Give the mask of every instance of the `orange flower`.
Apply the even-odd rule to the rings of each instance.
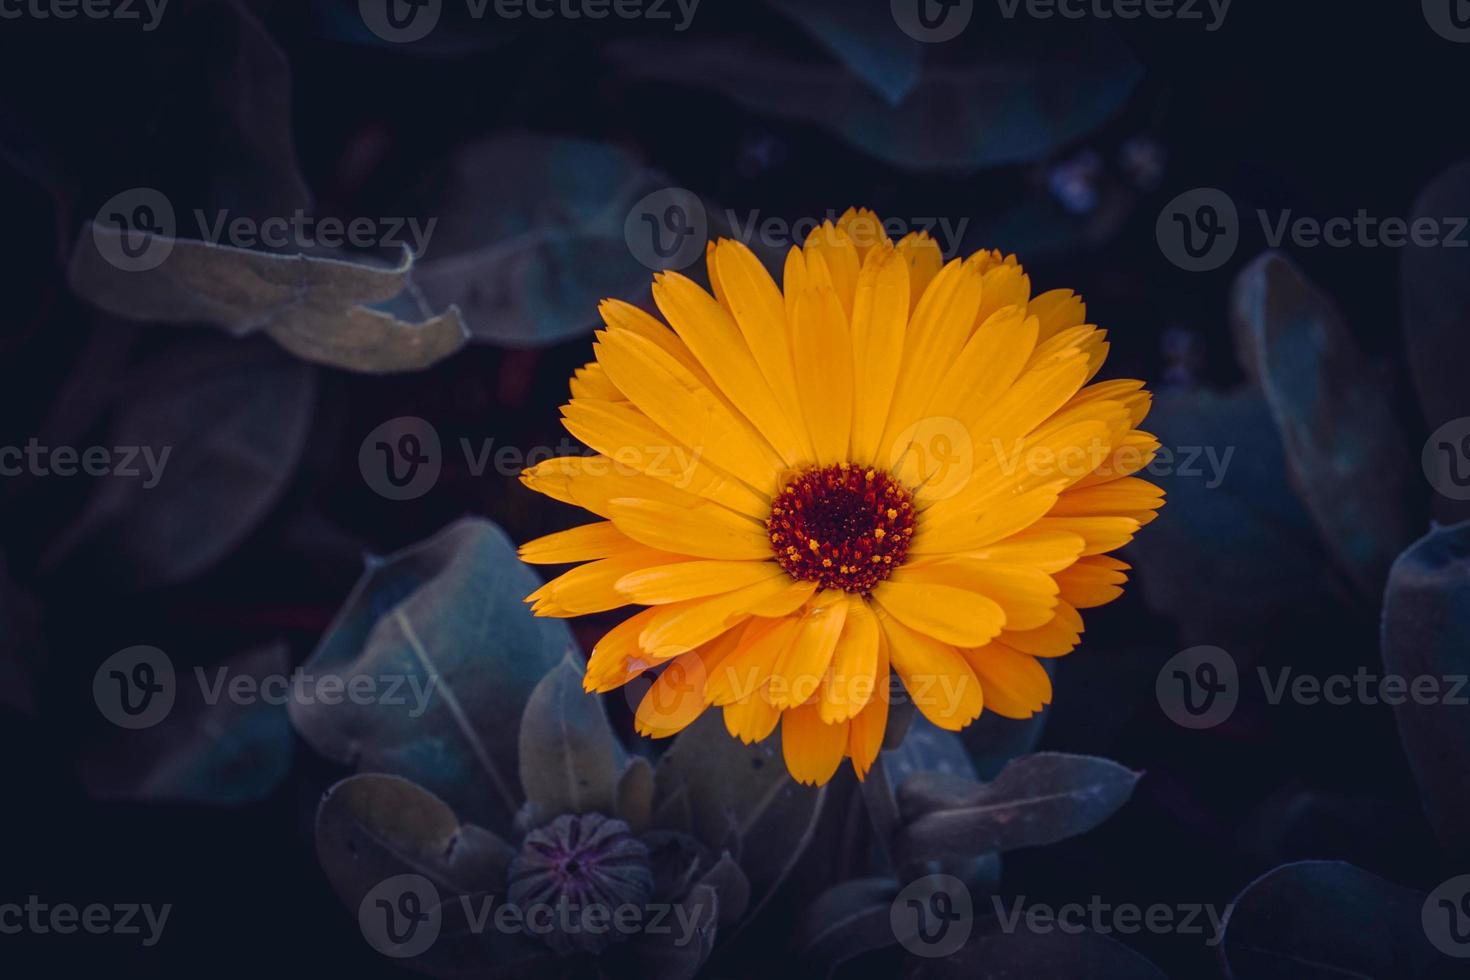
[[[1091,382],[1107,355],[1105,332],[1085,322],[1085,304],[1068,289],[1033,295],[1016,257],[986,251],[945,264],[934,241],[920,232],[891,244],[872,212],[849,210],[836,224],[826,223],[786,257],[783,290],[745,245],[725,239],[707,249],[712,294],[677,272],[656,275],[652,296],[670,326],[624,302],[604,301],[593,361],[575,373],[565,427],[599,455],[554,458],[523,473],[526,485],[605,519],[527,543],[520,555],[532,563],[585,562],[530,595],[536,615],[570,617],[637,603],[647,607],[607,633],[592,652],[584,682],[587,691],[606,692],[666,664],[637,710],[637,730],[654,738],[675,734],[711,705],[720,706],[730,734],[752,743],[781,727],[784,758],[794,779],[819,784],[829,780],[846,755],[862,778],[876,759],[888,716],[890,669],[924,715],[943,729],[960,730],[987,708],[1009,718],[1026,718],[1051,701],[1051,681],[1036,658],[1062,656],[1077,646],[1083,627],[1078,611],[1116,599],[1128,566],[1104,554],[1126,543],[1163,503],[1160,489],[1131,475],[1148,465],[1159,443],[1138,428],[1151,402],[1140,381]]]

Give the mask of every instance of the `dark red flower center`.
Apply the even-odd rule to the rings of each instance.
[[[845,464],[810,468],[795,475],[776,496],[766,525],[777,562],[796,580],[818,582],[822,587],[866,595],[904,562],[915,528],[915,513],[910,492],[885,472]]]

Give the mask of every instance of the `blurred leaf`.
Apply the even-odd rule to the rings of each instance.
[[[942,730],[921,716],[914,715],[902,744],[880,752],[878,761],[861,785],[861,791],[869,817],[880,840],[886,847],[901,823],[897,794],[906,780],[921,772],[934,772],[975,778],[976,772],[959,735]]]
[[[1269,251],[1244,269],[1234,283],[1231,314],[1241,360],[1262,391],[1282,437],[1290,477],[1326,541],[1366,593],[1378,595],[1393,559],[1413,536],[1412,464],[1392,412],[1385,379],[1368,364],[1331,299],[1311,284],[1285,256]]]
[[[1158,392],[1147,424],[1174,458],[1160,458],[1143,474],[1167,490],[1168,504],[1154,522],[1130,546],[1146,601],[1153,609],[1178,621],[1184,643],[1244,647],[1264,636],[1279,618],[1299,619],[1304,609],[1334,594],[1322,571],[1326,557],[1313,523],[1287,481],[1284,455],[1268,408],[1259,392],[1244,386],[1228,395],[1201,389]]]
[[[750,898],[750,881],[729,853],[725,851],[714,865],[696,883],[711,888],[719,897],[719,920],[721,925],[732,926],[740,920],[748,907]]]
[[[1227,917],[1222,949],[1226,968],[1232,980],[1334,980],[1341,977],[1388,978],[1403,980],[1427,976],[1437,955],[1429,945],[1420,920],[1424,897],[1344,862],[1306,861],[1278,867],[1250,883],[1236,899]]]
[[[646,759],[640,756],[630,756],[619,777],[616,789],[615,815],[626,823],[635,834],[642,834],[651,824],[654,789],[654,775],[653,768]]]
[[[84,751],[80,761],[81,779],[89,795],[97,799],[238,806],[269,798],[289,773],[295,744],[285,706],[259,696],[243,699],[230,696],[230,685],[240,678],[252,678],[256,683],[291,673],[286,645],[278,643],[242,654],[216,667],[200,668],[201,682],[193,675],[177,677],[177,697],[166,719],[147,729],[109,731],[108,738]]]
[[[465,893],[486,890],[502,896],[506,870],[516,849],[486,829],[470,824],[461,825],[449,805],[407,779],[381,774],[362,774],[342,780],[325,793],[316,816],[315,839],[318,859],[341,900],[353,911],[371,889],[390,877],[407,873],[421,874],[447,893]]]
[[[1065,56],[1026,61],[1009,52],[962,64],[926,63],[917,83],[899,104],[891,104],[862,80],[838,66],[787,61],[761,46],[728,39],[631,40],[612,42],[605,48],[612,63],[635,80],[706,88],[750,111],[825,128],[884,162],[919,172],[963,171],[1035,160],[1046,156],[1104,123],[1123,106],[1141,75],[1140,68],[1122,46],[1104,34],[1094,35],[1092,43],[1068,50]]]
[[[1071,980],[1167,980],[1166,975],[1156,966],[1124,944],[1092,931],[1068,932],[1058,930],[1044,934],[1022,928],[1012,932],[1004,932],[995,921],[978,928],[960,951],[941,959],[910,958],[902,975],[905,980],[1028,980],[1032,978],[1053,978]]]
[[[1470,362],[1470,248],[1448,247],[1444,241],[1422,247],[1411,240],[1402,250],[1401,267],[1403,322],[1409,367],[1430,432],[1455,419],[1470,417],[1470,388],[1462,379],[1462,366]],[[1470,215],[1470,160],[1457,163],[1433,180],[1416,202],[1409,226],[1424,218],[1449,232],[1455,216]],[[1470,502],[1436,496],[1435,513],[1446,522],[1470,518]],[[1462,247],[1466,236],[1461,228]]]
[[[922,66],[922,44],[896,28],[891,12],[884,3],[853,3],[846,0],[766,0],[772,7],[795,22],[865,81],[891,105],[898,105],[919,82]]]
[[[427,951],[402,963],[437,977],[510,977],[530,963],[546,968],[552,962],[546,950],[523,936],[494,929],[491,919],[475,924],[469,918],[504,898],[506,869],[516,852],[512,846],[483,827],[461,823],[446,803],[407,779],[379,774],[363,774],[339,782],[325,794],[317,811],[315,839],[318,860],[341,901],[355,919],[369,894],[400,875],[416,875],[428,880],[439,895],[439,933]]]
[[[1391,569],[1383,606],[1382,647],[1386,672],[1406,678],[1411,686],[1402,703],[1394,707],[1400,735],[1427,813],[1442,845],[1455,856],[1470,855],[1470,726],[1464,703],[1447,703],[1456,679],[1470,675],[1470,546],[1470,521],[1450,527],[1439,527],[1406,550]],[[1413,684],[1423,676],[1435,679],[1440,697],[1426,699],[1415,695]]]
[[[636,934],[627,942],[613,948],[604,958],[604,962],[612,967],[608,972],[614,976],[635,976],[643,980],[692,980],[708,958],[716,939],[720,919],[719,898],[714,888],[701,884],[694,887],[688,895],[679,900],[680,911],[692,928],[692,934],[688,941],[683,938],[684,925],[676,925],[661,934],[647,929]]]
[[[1048,844],[1087,832],[1103,822],[1127,802],[1140,775],[1108,759],[1042,752],[1012,761],[994,781],[982,784],[960,776],[921,772],[907,779],[897,792],[903,823],[895,846],[901,861],[944,860],[956,861],[994,852]]]
[[[210,323],[237,337],[262,332],[305,361],[365,373],[387,373],[422,370],[457,352],[468,337],[457,308],[413,324],[372,306],[386,302],[406,290],[413,267],[413,256],[405,249],[400,265],[392,268],[302,254],[277,254],[183,239],[170,239],[89,223],[77,243],[67,272],[71,288],[89,302],[124,318],[165,323]],[[103,249],[117,255],[125,235],[146,242],[164,242],[171,250],[161,264],[147,270],[123,269],[106,258]]]
[[[520,805],[517,765],[518,735],[524,704],[538,682],[574,642],[563,620],[533,618],[521,600],[539,584],[502,531],[486,521],[466,517],[423,542],[371,564],[303,670],[318,674],[365,677],[381,686],[405,677],[396,702],[291,704],[291,717],[298,731],[319,753],[347,765],[406,776],[445,799],[458,813],[492,828],[507,828]],[[415,717],[415,699],[425,691],[427,710]]]
[[[890,919],[892,903],[899,891],[899,883],[891,877],[877,876],[844,881],[829,888],[816,898],[802,913],[795,930],[793,945],[801,955],[824,968],[824,975],[830,975],[841,964],[865,953],[892,945],[898,941],[893,932]]]
[[[426,175],[409,213],[437,216],[439,222],[414,278],[434,308],[459,307],[476,339],[509,346],[541,346],[589,332],[598,321],[597,303],[606,296],[633,300],[645,295],[653,273],[636,259],[626,240],[623,227],[636,201],[668,183],[626,151],[596,142],[523,133],[501,134],[460,149],[439,171]]]
[[[305,445],[315,405],[316,377],[313,369],[263,344],[230,344],[211,337],[168,345],[128,373],[117,391],[105,446],[141,449],[136,456],[115,453],[116,466],[132,465],[140,474],[132,477],[114,472],[102,478],[79,519],[55,539],[45,557],[45,566],[85,565],[88,575],[139,590],[187,581],[203,573],[237,548],[272,510],[291,481]]]
[[[809,843],[826,790],[798,785],[787,773],[777,735],[755,745],[746,745],[727,733],[719,712],[709,711],[677,737],[656,765],[655,825],[687,830],[711,847],[734,852],[757,894],[763,897],[787,877]]]
[[[623,764],[623,752],[609,724],[600,696],[582,691],[583,666],[579,656],[574,663],[570,648],[564,658],[539,682],[527,701],[519,732],[519,769],[522,788],[535,813],[532,824],[544,823],[561,814],[613,813]]]

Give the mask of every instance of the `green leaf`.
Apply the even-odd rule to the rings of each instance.
[[[365,895],[383,881],[398,874],[415,873],[425,876],[446,894],[462,894],[484,890],[503,895],[506,868],[516,852],[512,846],[482,827],[461,824],[449,805],[408,779],[380,774],[364,774],[346,778],[327,791],[318,808],[315,826],[315,842],[319,861],[343,903],[354,912]]]
[[[897,793],[904,825],[897,835],[896,848],[900,861],[959,861],[981,855],[1053,843],[1089,831],[1103,822],[1128,801],[1140,774],[1105,759],[1056,753],[1038,753],[1014,760],[989,784],[950,774],[919,773],[907,779]]]
[[[1240,893],[1228,912],[1222,947],[1227,973],[1235,980],[1334,980],[1345,977],[1391,977],[1406,980],[1451,974],[1432,972],[1450,962],[1431,948],[1422,923],[1424,896],[1343,862],[1307,861],[1280,866],[1255,880]]]
[[[1366,593],[1378,595],[1394,557],[1412,539],[1418,491],[1412,464],[1390,405],[1392,400],[1384,377],[1367,363],[1335,304],[1280,253],[1268,252],[1247,266],[1235,280],[1231,316],[1242,361],[1263,392],[1282,439],[1292,484],[1307,505],[1326,543]]]
[[[589,332],[598,321],[596,304],[606,296],[634,300],[647,296],[652,274],[631,252],[623,230],[629,214],[639,199],[669,183],[621,148],[589,141],[524,133],[503,134],[462,148],[440,169],[425,176],[408,212],[436,216],[439,224],[414,278],[434,308],[459,307],[476,339],[509,346],[542,346]]]
[[[1402,317],[1409,370],[1430,432],[1455,420],[1470,416],[1470,387],[1463,382],[1462,366],[1470,361],[1470,250],[1443,240],[1420,246],[1411,240],[1401,251]],[[1455,216],[1470,215],[1470,160],[1459,161],[1434,179],[1415,203],[1409,227],[1426,218],[1435,227],[1451,232]],[[1447,524],[1470,518],[1470,501],[1435,495],[1435,514]]]
[[[892,945],[898,941],[891,926],[891,907],[899,889],[899,883],[892,877],[876,876],[844,881],[827,889],[803,911],[796,927],[794,945],[802,955],[827,968],[829,973],[837,966],[859,955]]]
[[[799,785],[789,777],[776,735],[756,745],[746,745],[728,734],[718,712],[710,712],[677,736],[656,767],[655,825],[690,831],[710,848],[731,850],[759,896],[767,894],[788,876],[808,844],[817,822],[824,790]]]
[[[1427,813],[1439,839],[1449,853],[1462,857],[1470,855],[1470,785],[1465,776],[1470,769],[1470,730],[1464,705],[1444,697],[1425,699],[1414,695],[1415,678],[1436,678],[1441,694],[1454,687],[1454,678],[1470,675],[1470,651],[1465,638],[1470,635],[1470,521],[1450,527],[1436,528],[1405,551],[1392,568],[1383,601],[1382,648],[1386,672],[1409,680],[1409,691],[1394,709],[1401,740]]]
[[[229,686],[238,678],[251,678],[256,682],[290,674],[290,661],[285,644],[275,643],[240,655],[216,667],[202,669],[205,685],[221,684],[213,700],[191,676],[178,678],[176,701],[163,722],[148,728],[110,733],[108,739],[83,751],[80,776],[89,795],[98,799],[238,806],[267,799],[290,773],[295,744],[285,706],[257,696],[244,700],[230,697]]]
[[[121,269],[104,257],[103,247],[117,255],[124,235],[139,236],[137,232],[89,223],[74,247],[68,270],[69,283],[78,295],[102,309],[129,319],[162,323],[209,323],[237,337],[263,333],[303,360],[357,372],[378,374],[422,370],[459,351],[468,336],[457,309],[409,323],[373,306],[390,301],[408,288],[414,260],[406,247],[396,268],[303,254],[278,254],[190,240],[142,234],[149,247],[171,249],[161,263],[148,270]]]
[[[737,40],[694,38],[671,40],[643,39],[613,42],[604,49],[614,65],[634,79],[662,85],[686,85],[709,90],[750,111],[826,129],[883,162],[920,172],[963,171],[1041,159],[1099,126],[1121,109],[1142,74],[1138,65],[1121,45],[1101,33],[1057,59],[1052,53],[1029,59],[1008,46],[999,52],[979,54],[962,63],[926,63],[917,82],[896,105],[842,66],[788,60],[771,52],[771,48]]]
[[[626,823],[635,834],[641,834],[651,825],[653,801],[655,788],[653,768],[646,759],[640,756],[632,756],[628,760],[619,778],[616,792],[617,798],[615,814]]]
[[[732,926],[741,919],[749,905],[751,888],[749,880],[738,864],[728,852],[723,852],[719,859],[696,883],[711,888],[719,898],[719,920],[721,925]]]
[[[429,539],[382,560],[374,560],[303,670],[309,673],[369,678],[380,687],[403,677],[397,702],[291,704],[291,717],[298,731],[318,752],[345,765],[406,776],[435,793],[468,818],[492,828],[508,828],[521,802],[517,749],[522,709],[537,683],[574,643],[563,620],[533,618],[521,600],[540,583],[520,561],[505,534],[487,521],[466,518]],[[425,692],[422,715],[415,714],[416,702]]]
[[[275,507],[291,480],[306,443],[315,406],[316,378],[314,370],[261,343],[234,345],[213,337],[166,345],[129,372],[116,394],[105,446],[143,448],[132,464],[141,475],[130,478],[119,473],[101,482],[76,522],[55,539],[45,557],[46,567],[84,566],[87,575],[138,590],[184,582],[206,571],[235,550]]]
[[[582,662],[569,652],[538,684],[527,702],[519,733],[519,770],[522,787],[533,810],[529,823],[537,826],[565,813],[578,814],[595,812],[609,815],[614,812],[619,778],[623,764],[623,751],[607,719],[600,697],[582,690]]]

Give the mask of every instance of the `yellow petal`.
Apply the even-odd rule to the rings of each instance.
[[[952,556],[941,559],[914,563],[899,570],[890,581],[929,583],[951,586],[980,594],[997,603],[1004,613],[1006,629],[1023,630],[1041,627],[1053,617],[1060,590],[1053,577],[1035,567],[1001,564],[993,561],[965,556]]]
[[[573,436],[618,464],[669,484],[675,488],[712,500],[745,514],[762,519],[769,513],[769,500],[744,483],[704,461],[700,453],[680,443],[630,403],[583,399],[575,399],[563,408],[564,425]]]
[[[791,419],[794,427],[801,428],[786,310],[786,300],[760,260],[742,243],[725,239],[718,243],[715,258],[726,295],[726,301],[745,341],[778,403]]]
[[[901,568],[873,591],[873,599],[885,612],[912,629],[952,645],[979,646],[994,638],[1005,625],[1005,613],[997,602],[981,594],[957,587],[915,580]]]
[[[1027,719],[1051,703],[1052,687],[1049,675],[1035,658],[997,642],[978,649],[966,649],[961,652],[984,688],[986,708],[1008,718]]]
[[[854,398],[851,338],[845,315],[832,290],[806,289],[798,299],[792,333],[799,400],[817,460],[825,466],[847,460]]]
[[[1047,530],[1059,530],[1077,534],[1085,540],[1083,555],[1096,555],[1115,550],[1127,544],[1142,525],[1141,521],[1133,517],[1090,516],[1086,517],[1052,517],[1048,516],[1035,522],[1037,528]]]
[[[600,332],[594,350],[608,374],[633,403],[655,423],[715,465],[764,493],[775,492],[774,479],[783,461],[737,412],[719,399],[705,383],[652,342],[623,329]]]
[[[761,582],[714,597],[691,600],[655,607],[638,639],[641,649],[656,659],[665,659],[688,651],[708,642],[741,622],[751,614],[751,610],[785,590],[790,579],[778,570],[776,574]]]
[[[734,649],[738,638],[737,631],[731,631],[710,643],[677,658],[668,664],[640,702],[635,713],[635,730],[646,737],[661,738],[676,734],[695,721],[706,708],[704,689],[708,677]]]
[[[1127,580],[1128,564],[1106,555],[1084,557],[1056,575],[1061,597],[1078,609],[1093,608],[1106,604],[1122,595],[1122,586]]]
[[[1021,652],[1034,656],[1052,658],[1062,656],[1072,651],[1080,641],[1083,625],[1082,618],[1070,604],[1063,600],[1058,602],[1056,614],[1048,624],[1037,629],[1025,631],[1004,631],[998,640],[1006,645]]]
[[[897,252],[905,261],[908,267],[908,278],[910,289],[910,312],[916,308],[931,282],[938,274],[943,264],[942,254],[936,242],[924,230],[905,235],[895,246]]]
[[[1062,480],[1028,491],[1020,496],[975,515],[963,515],[945,527],[927,519],[927,515],[922,514],[909,553],[914,556],[971,552],[982,549],[1041,522],[1058,498],[1065,485]],[[1066,527],[1048,528],[1063,531],[1074,530]]]
[[[612,628],[597,642],[589,659],[584,678],[584,689],[590,693],[605,693],[618,687],[650,668],[655,663],[639,647],[638,639],[657,611],[650,609],[635,614]]]
[[[648,605],[657,605],[720,594],[760,582],[769,577],[776,566],[770,563],[755,561],[700,560],[645,567],[624,576],[615,583],[616,589],[627,597],[628,601]]]
[[[957,260],[948,264],[934,280],[913,313],[905,335],[903,367],[898,379],[880,449],[890,463],[902,457],[906,446],[897,444],[898,435],[918,421],[941,380],[968,339],[980,304],[982,275],[975,264]]]
[[[902,359],[909,309],[909,267],[903,256],[892,249],[880,246],[870,252],[859,274],[852,315],[852,339],[855,385],[851,445],[854,461],[861,463],[871,463],[876,461]]]
[[[1028,565],[1053,575],[1073,564],[1081,554],[1085,542],[1080,536],[1060,531],[1044,531],[1028,529],[979,550],[968,553],[969,557],[1002,563]]]
[[[630,599],[614,587],[614,583],[629,573],[653,565],[662,564],[678,557],[654,549],[640,548],[609,558],[589,562],[571,570],[552,580],[528,597],[534,601],[533,612],[539,616],[569,617],[607,611],[628,604]]]
[[[877,691],[880,633],[876,617],[864,599],[849,596],[844,625],[831,659],[830,675],[820,703],[822,721],[829,724],[851,718],[866,706]]]
[[[981,714],[984,704],[982,688],[968,664],[954,647],[908,628],[891,616],[880,613],[879,622],[887,641],[887,647],[893,668],[903,682],[910,698],[921,713],[940,728],[958,732]]]
[[[754,695],[770,703],[767,686],[777,663],[802,631],[800,619],[791,617],[772,621],[753,620],[742,628],[738,647],[706,681],[705,696],[709,703],[720,706],[743,701]]]
[[[829,278],[846,317],[851,315],[854,297],[860,266],[860,258],[857,248],[842,228],[829,222],[825,222],[809,234],[804,244],[804,249],[809,261],[814,253],[820,255],[828,273]]]
[[[864,779],[877,757],[882,745],[886,729],[891,694],[890,689],[890,670],[886,639],[880,629],[876,675],[877,686],[873,695],[866,704],[850,721],[848,753],[852,759],[854,771],[860,781]]]
[[[771,558],[771,548],[764,527],[755,521],[708,501],[702,501],[692,507],[679,507],[665,502],[633,498],[620,498],[609,502],[609,515],[616,526],[627,536],[648,546],[679,554],[712,559],[739,560],[758,560]]]
[[[780,709],[807,702],[816,694],[829,669],[838,640],[842,632],[849,606],[845,594],[835,590],[824,590],[816,596],[810,607],[800,619],[800,630],[791,644],[783,653],[773,670],[770,688],[772,703]]]
[[[830,725],[822,722],[816,704],[806,704],[787,710],[783,715],[781,736],[783,753],[790,775],[799,783],[810,785],[823,785],[834,775],[846,752],[849,734],[849,723],[845,721]]]
[[[661,311],[726,397],[754,426],[788,465],[796,465],[808,455],[798,429],[781,409],[734,320],[717,301],[692,281],[674,271],[655,275],[653,297]]]
[[[1040,329],[1039,340],[1046,340],[1067,328],[1083,324],[1086,316],[1086,307],[1080,296],[1068,289],[1058,289],[1043,293],[1032,299],[1028,305],[1029,313],[1038,317]]]
[[[560,564],[585,561],[608,557],[642,547],[616,529],[610,521],[601,521],[546,535],[523,544],[518,551],[520,559],[531,564]]]
[[[757,691],[742,700],[723,705],[723,718],[729,734],[747,744],[753,744],[762,741],[771,735],[781,717],[781,711],[769,703],[763,692]]]

